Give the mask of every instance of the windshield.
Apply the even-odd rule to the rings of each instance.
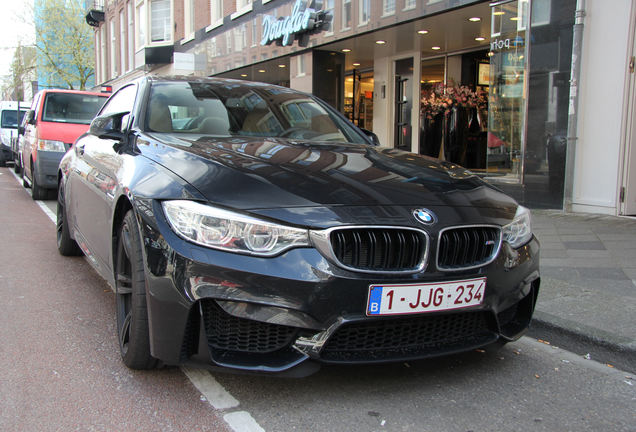
[[[146,119],[146,130],[154,132],[180,133],[221,136],[285,137],[298,140],[367,143],[363,137],[347,122],[339,117],[334,111],[310,96],[299,93],[289,89],[257,84],[180,82],[174,83],[156,83],[152,86]]]
[[[48,93],[45,98],[42,119],[43,121],[68,123],[89,124],[107,99],[106,95],[102,96],[72,93]]]
[[[11,128],[16,129],[19,123],[21,123],[24,116],[27,110],[20,110],[19,120],[18,122],[17,115],[17,110],[3,110],[1,116],[1,123],[0,128]]]

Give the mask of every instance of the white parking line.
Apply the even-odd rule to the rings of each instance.
[[[180,369],[192,383],[214,408],[218,410],[225,410],[238,407],[240,404],[212,375],[209,371],[184,367]],[[247,411],[232,411],[223,416],[224,421],[236,432],[266,432]],[[48,207],[44,201],[37,200],[36,202],[53,223],[57,224],[57,216]],[[10,171],[18,182],[22,183],[21,178],[11,170]],[[31,190],[24,188],[30,194]]]
[[[232,429],[237,432],[265,432],[263,428],[258,424],[248,412],[244,411],[239,411],[227,414],[223,417],[225,421],[229,424]]]
[[[238,407],[239,403],[232,395],[223,388],[208,371],[185,367],[181,367],[181,369],[194,385],[214,408],[219,409],[226,409]]]

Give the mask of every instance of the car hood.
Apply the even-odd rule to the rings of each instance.
[[[462,167],[435,159],[392,149],[353,144],[316,143],[275,138],[227,138],[197,137],[190,139],[168,134],[141,135],[136,143],[142,154],[173,172],[195,187],[211,203],[293,221],[307,223],[307,219],[324,222],[326,216],[318,210],[340,208],[354,214],[350,217],[336,216],[339,222],[350,220],[363,221],[365,209],[372,207],[390,209],[399,207],[411,209],[423,207],[431,209],[445,207],[481,209],[479,219],[498,218],[509,220],[517,206],[516,202]],[[390,210],[386,220],[395,221],[395,216]],[[372,215],[373,223],[378,223],[378,215]]]

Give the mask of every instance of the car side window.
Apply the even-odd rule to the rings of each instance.
[[[110,114],[122,112],[132,112],[136,96],[137,85],[129,85],[119,90],[107,101],[99,115],[104,116]],[[122,118],[122,131],[126,128],[128,124],[129,115],[127,115]]]

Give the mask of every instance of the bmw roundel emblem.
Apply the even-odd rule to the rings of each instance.
[[[427,209],[417,209],[413,211],[414,218],[419,222],[427,225],[432,224],[436,222],[436,218],[433,212]]]

